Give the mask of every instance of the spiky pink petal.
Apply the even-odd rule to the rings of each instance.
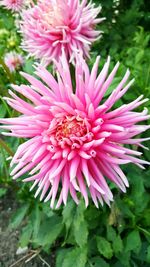
[[[134,150],[125,145],[131,145],[142,146],[141,142],[150,139],[150,138],[132,138],[150,128],[148,125],[138,125],[137,123],[149,119],[150,115],[147,115],[147,108],[142,112],[137,112],[133,110],[148,100],[144,100],[142,95],[135,100],[118,108],[112,110],[112,107],[115,103],[129,88],[133,81],[127,83],[129,72],[128,70],[122,80],[107,99],[104,98],[105,94],[112,82],[118,68],[120,64],[117,64],[108,76],[108,72],[110,61],[109,57],[99,75],[98,70],[99,57],[97,58],[90,75],[88,67],[81,55],[76,55],[75,75],[76,85],[74,90],[68,63],[64,51],[59,62],[56,62],[57,76],[57,80],[42,66],[36,67],[36,74],[41,80],[28,74],[22,73],[31,85],[13,85],[13,92],[9,91],[11,97],[6,99],[9,105],[23,114],[19,117],[0,120],[3,129],[10,130],[10,133],[6,132],[4,134],[12,136],[30,138],[24,143],[19,146],[11,162],[11,167],[15,166],[12,171],[11,175],[15,179],[29,171],[29,175],[23,180],[26,182],[33,181],[32,189],[38,186],[35,196],[41,195],[39,200],[50,201],[50,206],[53,208],[58,197],[57,209],[63,201],[66,206],[69,193],[77,204],[79,203],[77,192],[80,192],[83,196],[86,207],[88,204],[88,192],[90,192],[93,201],[98,208],[99,201],[102,205],[104,201],[109,205],[113,198],[112,193],[107,185],[106,178],[113,182],[124,192],[129,185],[126,177],[119,165],[131,162],[142,168],[149,162],[138,158],[141,154],[138,150]],[[27,102],[14,93],[16,91],[31,101]],[[58,187],[61,187],[59,197],[58,195]]]
[[[84,56],[89,57],[89,52],[91,44],[98,38],[100,37],[102,32],[95,30],[95,25],[101,22],[105,18],[97,19],[96,18],[102,7],[95,7],[95,5],[90,2],[88,4],[87,0],[52,0],[48,1],[44,0],[40,0],[31,8],[23,11],[22,14],[21,30],[23,37],[23,41],[22,46],[30,55],[38,59],[42,59],[47,65],[53,58],[58,59],[61,54],[62,48],[63,47],[67,56],[71,59],[76,51],[78,50],[82,52]]]
[[[24,0],[0,0],[0,6],[2,6],[9,10],[13,11],[17,12],[15,11],[20,11],[24,4]]]

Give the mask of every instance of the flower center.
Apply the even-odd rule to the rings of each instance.
[[[75,117],[68,117],[59,123],[59,124],[56,131],[56,137],[59,141],[59,138],[64,138],[79,137],[84,136],[87,132],[87,128],[83,119]]]
[[[42,8],[44,9],[43,12],[42,17],[43,15],[43,22],[44,20],[47,24],[47,28],[48,26],[53,28],[61,26],[65,25],[64,24],[64,13],[65,7],[64,9],[65,3],[57,3],[57,1],[54,1],[54,3],[49,3],[48,6]]]
[[[87,140],[91,139],[92,132],[91,134],[90,130],[91,126],[86,118],[84,119],[78,116],[66,116],[66,117],[59,119],[54,118],[51,123],[49,130],[48,129],[48,134],[52,145],[62,147],[60,148],[70,147],[73,149],[78,148]]]

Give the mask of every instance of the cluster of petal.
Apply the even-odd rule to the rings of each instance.
[[[77,54],[75,69],[76,88],[73,88],[71,76],[68,63],[64,53],[59,63],[55,62],[56,67],[57,79],[42,66],[38,66],[35,73],[41,80],[38,79],[26,73],[22,73],[23,77],[27,79],[31,85],[12,86],[14,90],[28,99],[28,103],[12,91],[9,92],[11,97],[6,99],[9,105],[23,115],[16,118],[1,119],[0,123],[5,124],[0,127],[12,131],[3,133],[6,135],[30,139],[20,145],[11,162],[11,166],[15,165],[11,174],[15,180],[16,179],[27,172],[30,174],[23,181],[34,181],[31,189],[38,186],[35,196],[41,194],[40,199],[46,201],[50,200],[50,206],[53,207],[57,198],[56,208],[63,202],[66,204],[68,195],[70,193],[75,202],[79,202],[77,192],[80,192],[84,199],[87,207],[88,203],[88,193],[90,193],[93,201],[98,208],[99,201],[102,205],[104,201],[109,205],[113,198],[113,196],[105,179],[107,179],[113,182],[125,193],[128,182],[126,177],[119,165],[131,162],[144,169],[143,164],[150,164],[147,162],[138,158],[141,154],[137,149],[133,150],[125,145],[131,145],[142,146],[141,142],[147,140],[146,138],[133,138],[149,128],[150,126],[142,125],[137,125],[137,123],[150,118],[145,108],[143,112],[132,111],[136,108],[147,101],[142,95],[135,100],[118,108],[111,109],[116,101],[120,99],[126,92],[134,81],[127,82],[129,75],[129,71],[126,72],[123,78],[108,98],[102,102],[103,97],[111,84],[119,66],[118,62],[110,74],[108,74],[110,61],[109,57],[98,75],[99,56],[96,61],[90,73],[89,69],[83,58]]]
[[[95,31],[95,25],[101,22],[104,18],[100,19],[96,18],[101,9],[100,6],[96,8],[94,4],[90,3],[87,3],[87,0],[82,0],[80,4],[80,0],[48,0],[50,1],[43,0],[39,0],[36,5],[29,9],[23,11],[22,14],[21,30],[23,38],[22,48],[28,52],[30,56],[33,56],[37,59],[42,59],[46,65],[54,58],[58,59],[61,54],[62,48],[64,46],[65,52],[69,59],[73,59],[74,51],[78,50],[82,51],[83,55],[87,57],[89,56],[89,50],[91,45],[94,41],[100,37],[100,31]]]
[[[10,72],[13,72],[20,68],[23,64],[24,63],[24,59],[23,59],[22,55],[19,54],[14,51],[10,52],[5,55],[4,61],[7,67],[9,68]]]
[[[24,4],[24,0],[0,0],[0,6],[2,6],[9,10],[17,12],[20,11]]]

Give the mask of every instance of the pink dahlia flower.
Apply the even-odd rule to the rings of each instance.
[[[4,132],[5,135],[25,138],[29,138],[26,142],[20,145],[11,162],[11,166],[15,166],[11,173],[14,180],[29,171],[29,176],[24,179],[25,182],[34,181],[31,190],[36,186],[38,187],[35,196],[41,194],[40,199],[50,200],[50,206],[53,207],[57,196],[59,195],[56,207],[59,207],[62,202],[66,203],[69,192],[76,203],[79,201],[76,193],[79,192],[84,196],[86,207],[88,204],[88,192],[89,192],[96,206],[104,201],[108,204],[113,200],[113,196],[106,181],[106,178],[114,183],[125,193],[128,182],[126,177],[119,165],[131,162],[143,168],[143,164],[149,163],[137,157],[141,155],[141,152],[132,149],[125,145],[143,146],[140,143],[148,139],[138,137],[133,139],[134,136],[138,135],[150,127],[145,125],[138,125],[137,123],[150,118],[147,114],[147,108],[142,112],[138,112],[132,111],[136,108],[147,101],[147,99],[142,100],[143,96],[138,97],[137,99],[116,109],[112,109],[113,105],[124,95],[134,81],[126,83],[129,76],[128,69],[122,80],[107,99],[102,101],[105,94],[113,80],[119,65],[118,63],[109,75],[108,74],[110,59],[109,57],[99,75],[97,75],[99,60],[98,56],[91,72],[82,57],[77,56],[75,70],[76,85],[73,86],[69,68],[65,55],[63,54],[59,63],[55,63],[57,70],[57,80],[42,66],[37,67],[36,74],[41,80],[38,79],[26,73],[22,73],[23,77],[27,79],[31,85],[13,85],[13,90],[27,98],[27,102],[19,97],[12,91],[10,91],[11,98],[6,98],[9,105],[17,111],[22,113],[22,116],[15,118],[1,119],[0,122],[6,124],[0,127],[12,131],[10,132]]]
[[[23,65],[24,61],[24,60],[22,56],[14,51],[12,52],[10,52],[5,55],[4,61],[7,67],[9,68],[10,72],[13,72],[20,68]]]
[[[0,6],[4,6],[6,9],[11,10],[16,12],[17,11],[21,11],[19,10],[23,7],[24,1],[25,0],[0,0]]]
[[[91,3],[91,2],[87,4],[87,0],[48,0],[50,1],[43,0],[39,0],[38,3],[31,8],[22,12],[22,18],[21,29],[24,40],[22,46],[29,54],[31,56],[33,56],[38,59],[42,59],[47,65],[53,58],[58,59],[61,54],[62,48],[64,46],[65,52],[70,59],[73,57],[74,51],[79,50],[87,57],[89,56],[89,50],[91,45],[96,39],[100,37],[100,31],[95,31],[95,25],[105,19],[103,18],[100,19],[96,18],[101,9],[100,7],[95,8],[95,5]]]

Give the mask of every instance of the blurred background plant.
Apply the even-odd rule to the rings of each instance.
[[[14,230],[20,226],[20,234],[18,246],[31,248],[41,252],[43,251],[55,259],[51,266],[62,267],[132,267],[150,266],[150,182],[149,178],[150,172],[150,168],[143,170],[131,165],[125,165],[124,170],[129,180],[130,186],[126,194],[121,193],[112,185],[110,185],[114,193],[115,201],[110,208],[105,206],[96,209],[91,202],[89,206],[86,210],[82,201],[77,207],[72,200],[69,200],[66,207],[62,207],[56,211],[50,209],[48,205],[34,199],[33,193],[29,193],[29,186],[21,182],[17,182],[12,181],[9,175],[9,159],[16,150],[16,146],[23,141],[15,138],[7,138],[0,135],[0,197],[2,201],[12,194],[18,204],[17,208],[10,221],[10,228]],[[98,27],[104,31],[102,39],[93,45],[89,62],[91,66],[95,60],[96,55],[101,54],[103,63],[109,53],[112,59],[112,68],[118,59],[121,63],[118,73],[107,95],[111,92],[127,67],[131,70],[131,76],[135,78],[135,82],[122,101],[126,103],[142,94],[146,97],[150,97],[150,31],[149,33],[150,18],[149,1],[139,0],[93,0],[98,5],[102,5],[102,15],[106,17],[106,21]],[[17,114],[7,106],[2,97],[7,95],[11,83],[21,84],[23,78],[19,74],[18,69],[12,73],[4,62],[5,55],[9,52],[14,51],[25,58],[25,63],[19,68],[32,74],[34,59],[28,59],[26,54],[21,50],[20,45],[21,38],[17,30],[16,18],[18,20],[18,15],[6,10],[1,7],[0,10],[0,117],[12,117]],[[145,159],[150,161],[150,154],[148,150],[143,151],[141,147]],[[146,105],[150,112],[150,104],[148,101]],[[142,135],[148,137],[148,132]],[[150,148],[148,141],[146,145]]]

